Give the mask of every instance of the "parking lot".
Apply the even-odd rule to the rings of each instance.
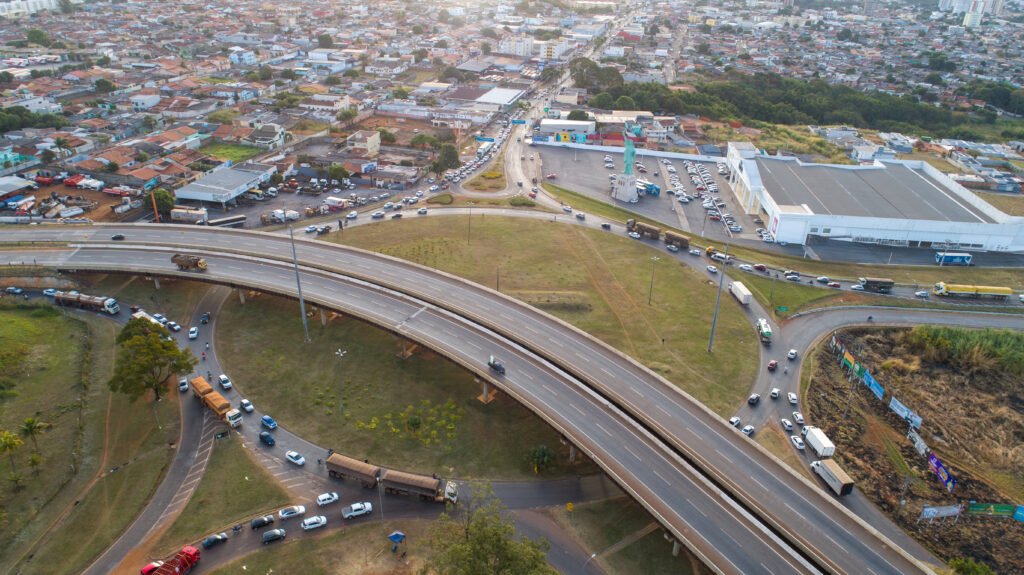
[[[632,204],[616,201],[610,197],[610,175],[623,172],[622,154],[610,154],[615,168],[605,168],[605,152],[577,150],[547,146],[535,146],[529,149],[537,157],[535,173],[557,173],[554,183],[578,193],[613,204],[671,226],[719,241],[747,240],[751,243],[761,243],[756,229],[764,226],[742,211],[727,181],[727,176],[719,174],[714,162],[693,162],[694,166],[702,163],[718,188],[717,196],[727,205],[717,208],[721,214],[731,214],[742,229],[741,233],[730,231],[724,221],[713,221],[698,199],[681,204],[672,192],[670,165],[674,168],[686,193],[691,195],[696,191],[682,160],[670,160],[672,164],[664,164],[661,158],[642,156],[642,150],[638,150],[636,161],[643,163],[647,173],[633,172],[640,178],[645,179],[662,189],[659,196],[641,195],[638,203]]]

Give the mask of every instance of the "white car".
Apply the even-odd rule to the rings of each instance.
[[[356,219],[358,215],[358,211],[352,211],[346,215],[346,219]]]
[[[755,430],[755,428],[751,425],[747,425],[741,430],[744,434],[748,436],[752,436]]]
[[[788,392],[787,395],[788,402],[794,405],[798,404],[798,398],[796,394],[792,392]]]
[[[355,503],[342,509],[342,517],[345,519],[350,519],[364,515],[368,515],[372,513],[372,502],[364,502],[360,503]]]
[[[741,423],[741,419],[736,416],[734,416],[729,419],[730,426],[731,425],[735,427],[739,427]]]
[[[250,400],[243,398],[240,402],[240,408],[246,412],[250,413],[254,411],[254,408]]]
[[[321,506],[327,505],[336,502],[339,498],[337,492],[329,492],[318,495],[316,500],[318,505]]]
[[[738,269],[743,270],[741,271],[751,272],[753,271],[753,267],[751,265],[747,264],[742,264],[738,266]]]
[[[679,250],[678,246],[674,244],[670,244],[666,246],[666,250],[673,252],[678,252]]]
[[[198,335],[198,327],[192,326],[194,327],[190,327],[190,329],[188,333],[188,338],[191,340],[197,339]]]
[[[318,516],[314,516],[307,518],[303,519],[301,526],[303,530],[310,530],[322,527],[327,524],[327,518],[322,515]]]
[[[914,293],[916,297],[925,299],[929,297],[929,292],[927,291],[918,291]]]
[[[284,520],[306,514],[305,513],[305,507],[301,505],[297,505],[284,508],[279,512],[279,519]]]
[[[628,235],[630,238],[637,239],[641,239],[642,235],[636,232],[629,232]]]
[[[706,270],[710,273],[715,274],[718,272],[718,268],[716,266],[710,265],[706,267]]]
[[[850,289],[856,291],[863,291],[864,289],[863,285],[859,284],[854,284],[850,286]]]
[[[181,326],[177,323],[173,321],[169,321],[165,324],[167,328],[174,332],[177,332],[181,330]]]
[[[699,256],[701,255],[701,252],[699,250],[695,249],[692,249],[688,251],[690,255]]]
[[[165,326],[168,322],[167,318],[165,318],[162,314],[156,313],[158,314],[153,314],[152,317],[160,323],[160,324]]]
[[[803,440],[800,436],[792,435],[790,437],[791,441],[796,449],[801,450],[805,450],[805,445]]]
[[[223,389],[227,390],[232,388],[232,383],[228,377],[224,374],[220,374],[218,377],[218,380]]]
[[[422,207],[417,210],[417,214],[422,215],[427,214],[428,211],[426,207]]]
[[[317,231],[317,226],[315,225],[310,225],[305,228],[305,233],[313,233]]]
[[[802,425],[804,424],[804,418],[800,412],[792,412],[792,416],[794,420],[797,424]]]
[[[52,297],[55,296],[56,290],[57,289],[52,288],[48,288],[43,290],[43,295]]]
[[[784,430],[789,431],[793,430],[793,423],[789,420],[781,417],[780,422]]]
[[[567,213],[571,213],[572,211],[572,207],[567,205],[562,207],[562,211],[566,212]]]
[[[790,349],[787,354],[787,358],[791,360],[797,358],[798,354],[798,350],[794,349]]]
[[[303,466],[305,463],[305,459],[302,455],[295,451],[290,450],[287,451],[285,456],[288,461],[298,466]]]
[[[779,398],[780,394],[781,393],[779,388],[772,388],[770,394],[771,399],[775,399]]]

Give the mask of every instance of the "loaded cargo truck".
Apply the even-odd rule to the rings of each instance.
[[[342,209],[346,207],[347,201],[344,199],[332,196],[329,196],[323,200],[323,204],[327,206],[332,209]]]
[[[759,336],[761,343],[765,345],[770,345],[772,336],[771,327],[767,319],[763,318],[759,318],[755,324],[755,328]]]
[[[805,441],[815,452],[819,458],[827,458],[832,456],[835,451],[835,446],[821,429],[814,427],[805,427]]]
[[[170,216],[172,221],[192,223],[202,222],[208,220],[208,212],[206,208],[201,208],[195,209],[178,206],[171,210]]]
[[[202,396],[203,403],[212,410],[218,418],[233,427],[239,427],[242,423],[242,417],[241,412],[237,409],[232,408],[229,401],[216,391],[211,391]]]
[[[743,305],[749,305],[752,301],[752,293],[740,282],[737,281],[730,284],[729,289],[730,293]]]
[[[186,546],[173,557],[165,562],[149,575],[182,575],[190,572],[200,560],[200,552],[198,548],[191,546]]]
[[[174,254],[171,259],[172,263],[176,264],[180,270],[188,270],[195,269],[199,271],[203,271],[207,269],[207,263],[205,259],[199,256],[184,254]]]
[[[674,245],[678,248],[684,250],[689,249],[689,238],[687,237],[672,231],[666,231],[664,237],[664,242],[668,245]]]
[[[196,399],[201,399],[206,395],[214,391],[212,386],[201,376],[199,376],[190,380],[190,386]]]
[[[435,477],[414,474],[386,469],[381,473],[380,481],[386,493],[405,495],[415,494],[425,500],[456,503],[458,495],[457,486],[454,482]]]
[[[329,476],[340,479],[353,479],[359,481],[364,488],[372,488],[377,485],[380,474],[380,467],[366,462],[361,461],[336,453],[332,453],[327,459],[326,463]]]
[[[112,315],[117,315],[120,309],[116,299],[103,296],[92,296],[72,291],[56,291],[54,294],[54,300],[59,305],[67,305],[95,311],[100,311]]]
[[[653,239],[659,239],[661,235],[661,229],[657,227],[641,222],[636,222],[632,230],[646,237]]]
[[[891,292],[895,284],[894,280],[886,278],[878,278],[862,277],[857,280],[864,288],[865,290],[883,294],[887,294]]]
[[[1013,296],[1013,289],[1004,287],[949,284],[942,282],[938,282],[933,289],[933,293],[937,295],[951,297],[988,298],[999,300],[1005,300]]]
[[[968,266],[972,265],[973,256],[969,253],[959,252],[936,252],[934,256],[935,262],[936,264],[941,266],[950,265],[959,265]]]
[[[846,495],[853,491],[854,482],[838,465],[834,460],[826,459],[825,460],[815,461],[810,464],[813,472],[821,477],[834,493],[839,496]]]

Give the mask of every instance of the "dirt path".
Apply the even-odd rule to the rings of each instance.
[[[602,557],[613,554],[621,550],[659,528],[657,523],[652,521],[651,523],[629,535],[598,553],[598,557]]]

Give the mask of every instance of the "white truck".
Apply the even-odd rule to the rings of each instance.
[[[815,461],[810,464],[814,473],[820,476],[836,495],[841,496],[848,494],[852,491],[854,484],[853,480],[831,459]]]
[[[729,289],[730,293],[743,305],[749,305],[753,300],[752,294],[740,281],[736,281],[730,284]]]
[[[343,209],[347,203],[345,199],[340,198],[333,196],[328,196],[323,200],[323,204],[328,206],[333,209]]]
[[[835,446],[825,434],[823,431],[816,427],[807,426],[802,430],[805,435],[805,441],[815,452],[819,458],[827,458],[832,456],[835,451]]]
[[[205,207],[199,208],[191,208],[180,206],[176,206],[171,210],[170,215],[172,221],[175,221],[191,223],[203,222],[208,220],[208,212]]]

